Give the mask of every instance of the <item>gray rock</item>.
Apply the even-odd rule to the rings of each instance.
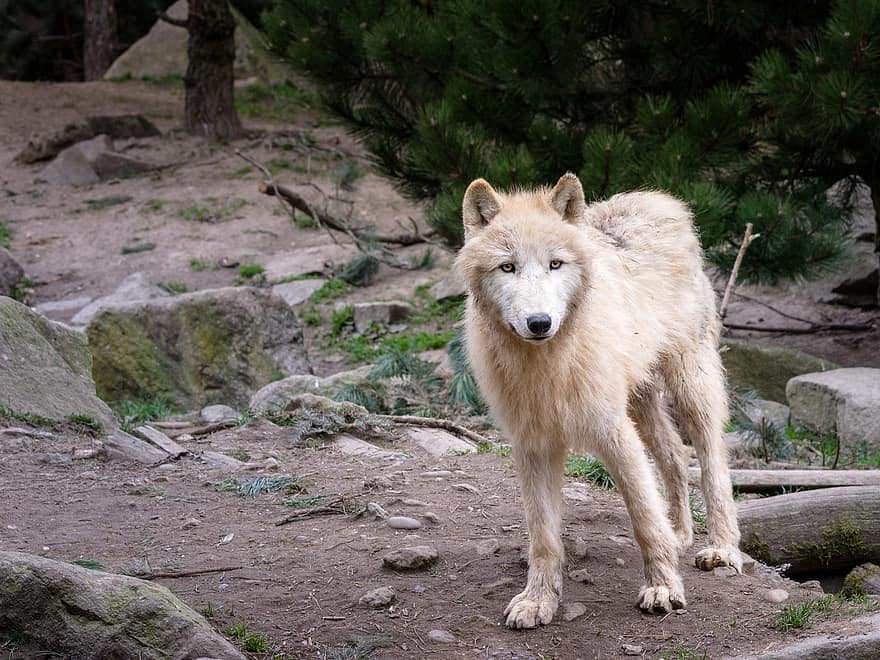
[[[880,567],[872,563],[864,563],[853,568],[846,576],[842,588],[842,592],[848,595],[880,595]]]
[[[402,322],[415,314],[415,308],[409,303],[401,301],[358,303],[353,305],[353,313],[355,330],[362,333],[368,330],[371,325],[375,323],[380,326],[386,326]]]
[[[244,656],[229,642],[213,630],[204,618],[178,599],[166,587],[126,576],[90,570],[71,564],[17,552],[0,552],[0,629],[7,633],[18,633],[44,651],[70,658],[141,658],[146,659],[216,657],[231,660],[243,660]]]
[[[93,166],[97,157],[102,153],[115,151],[112,139],[106,134],[100,134],[90,139],[77,142],[75,147],[85,158]]]
[[[103,115],[99,116],[90,116],[84,119],[66,124],[62,128],[47,135],[33,135],[26,146],[15,158],[16,162],[31,163],[51,159],[65,148],[103,134],[113,139],[154,137],[162,134],[153,124],[141,115]]]
[[[105,430],[112,431],[117,425],[115,417],[106,404],[97,397],[92,376],[92,359],[85,337],[82,333],[49,320],[10,298],[0,297],[0,402],[15,413],[37,415],[55,421],[64,421],[75,415],[85,415],[102,424]]]
[[[304,279],[275,285],[271,289],[283,298],[291,307],[295,307],[308,301],[311,295],[325,284],[327,280],[323,279]]]
[[[203,421],[209,423],[217,423],[237,419],[240,415],[235,409],[229,406],[220,404],[214,404],[202,408],[200,412],[200,416]]]
[[[786,601],[790,596],[789,592],[780,588],[768,590],[762,594],[763,599],[768,602],[776,604]]]
[[[92,167],[100,179],[104,180],[134,176],[151,171],[157,168],[156,164],[138,160],[118,153],[105,151],[97,154],[91,163]]]
[[[564,603],[562,610],[562,616],[565,621],[570,622],[586,614],[587,608],[585,604],[580,602],[573,602],[569,603]]]
[[[71,319],[70,324],[76,327],[85,327],[98,313],[104,309],[140,301],[170,298],[171,294],[166,290],[149,282],[143,273],[137,272],[127,276],[113,293],[95,300],[85,306]]]
[[[880,416],[877,412],[880,408],[880,369],[862,368],[845,368],[826,372],[802,375],[790,380],[786,389],[791,411],[791,424],[823,433],[837,433],[844,449],[857,450],[864,444],[869,451],[880,451]]]
[[[277,283],[285,279],[310,274],[318,274],[331,271],[335,267],[346,263],[356,252],[355,248],[333,244],[326,244],[317,246],[298,248],[269,259],[265,265],[265,273],[267,280],[271,283]]]
[[[406,431],[407,437],[417,445],[432,455],[439,457],[445,456],[476,453],[477,449],[474,445],[447,431],[440,429],[413,427]]]
[[[747,412],[749,419],[759,428],[763,419],[767,425],[772,425],[778,430],[783,431],[789,423],[790,409],[787,405],[773,401],[762,399],[754,399],[753,404]]]
[[[390,587],[385,586],[373,589],[362,596],[358,601],[360,605],[364,605],[370,607],[383,607],[392,603],[396,598],[395,591]]]
[[[285,410],[296,396],[305,393],[328,396],[332,394],[336,389],[344,385],[358,386],[367,382],[372,366],[367,365],[354,370],[342,372],[323,378],[305,374],[293,375],[271,383],[262,388],[254,394],[250,401],[250,410],[257,414],[263,414],[270,411]]]
[[[746,656],[739,654],[726,660],[790,660],[877,660],[880,647],[880,615],[874,615],[847,620],[845,629],[831,635],[823,635],[812,637],[793,643],[782,648]]]
[[[820,581],[816,580],[809,580],[799,584],[799,588],[804,590],[824,592],[823,588]]]
[[[739,574],[736,568],[732,566],[719,566],[712,570],[713,574],[720,577],[735,577]]]
[[[642,655],[643,651],[643,647],[641,645],[637,645],[625,644],[622,648],[624,655],[631,656],[638,656]]]
[[[368,458],[377,459],[385,461],[395,461],[407,458],[406,455],[398,452],[388,451],[370,443],[355,437],[345,434],[336,434],[333,438],[333,446],[338,450],[347,455],[362,458]]]
[[[87,331],[94,358],[93,372],[98,392],[106,400],[138,399],[164,397],[186,407],[200,407],[218,399],[240,408],[246,406],[257,389],[288,374],[308,372],[309,367],[300,324],[293,311],[280,297],[268,290],[245,287],[198,291],[173,297],[106,308],[90,322]]]
[[[63,150],[40,173],[39,178],[56,185],[84,185],[96,183],[101,180],[92,166],[78,148],[74,145]]]
[[[79,297],[39,303],[32,308],[43,315],[55,312],[68,312],[74,310],[79,310],[94,300],[88,296]]]
[[[385,567],[397,570],[417,570],[427,568],[433,565],[439,558],[439,554],[435,547],[423,545],[419,546],[406,547],[395,550],[388,553],[383,557],[383,564]]]
[[[878,256],[874,249],[873,242],[855,242],[850,245],[847,257],[843,262],[843,272],[837,275],[837,283],[832,290],[832,295],[827,297],[823,301],[854,307],[873,307],[877,305],[878,279]]]
[[[393,529],[410,530],[420,529],[422,526],[420,522],[416,519],[404,516],[392,516],[387,519],[387,525]]]
[[[838,368],[836,364],[795,350],[767,348],[739,340],[724,339],[722,343],[722,359],[731,386],[754,391],[762,398],[773,401],[786,401],[786,383],[792,378],[802,374],[825,371]]]
[[[488,557],[500,551],[501,545],[497,538],[492,538],[488,539],[484,539],[477,542],[475,546],[475,552],[478,557]]]
[[[569,578],[576,582],[587,583],[591,582],[591,578],[587,569],[578,569],[569,572]]]
[[[449,631],[441,629],[435,629],[428,632],[428,637],[432,642],[442,644],[449,644],[456,643],[457,641],[456,637]]]
[[[456,269],[453,268],[440,280],[430,287],[428,292],[432,297],[438,301],[442,301],[451,298],[463,296],[466,292],[466,286],[463,279]]]
[[[24,269],[12,256],[7,249],[0,247],[0,296],[11,296],[16,288],[21,284],[24,279],[25,275]]]
[[[566,554],[570,557],[576,559],[582,559],[588,556],[588,549],[586,540],[579,536],[574,537],[567,537],[563,538],[563,542]]]

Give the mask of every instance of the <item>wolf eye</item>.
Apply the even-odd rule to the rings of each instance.
[[[510,263],[504,263],[500,265],[500,269],[504,272],[507,273],[511,273],[515,272],[515,268],[514,264]]]
[[[550,270],[556,270],[560,268],[563,262],[561,260],[555,259],[550,262],[549,266]]]

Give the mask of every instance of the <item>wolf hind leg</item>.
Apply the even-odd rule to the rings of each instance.
[[[624,414],[624,419],[619,430],[610,438],[605,439],[597,445],[597,452],[605,464],[624,500],[633,525],[634,535],[642,553],[646,582],[639,592],[638,605],[643,611],[662,613],[685,607],[686,603],[683,584],[677,568],[678,553],[676,538],[664,509],[658,486],[643,446],[634,426]]]
[[[506,625],[511,628],[532,628],[540,624],[549,624],[558,608],[562,590],[562,567],[564,552],[561,537],[561,515],[562,497],[561,492],[566,448],[555,444],[535,447],[530,443],[514,442],[513,450],[526,516],[530,542],[528,579],[525,589],[513,598],[505,609]]]
[[[654,460],[664,485],[670,519],[678,542],[679,550],[685,550],[693,544],[693,524],[689,501],[688,480],[688,459],[689,453],[671,419],[655,383],[631,396],[629,410],[641,438],[648,448]]]
[[[715,567],[728,565],[742,571],[742,558],[739,547],[740,536],[728,465],[726,446],[723,440],[723,427],[728,415],[727,400],[722,366],[718,349],[707,340],[670,356],[663,366],[664,376],[671,396],[673,409],[682,432],[695,449],[701,470],[701,486],[707,511],[709,547],[697,553],[694,564],[702,570],[711,570]]]

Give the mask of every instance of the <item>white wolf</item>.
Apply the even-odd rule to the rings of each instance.
[[[702,253],[688,209],[676,199],[658,192],[633,192],[587,206],[579,178],[566,173],[552,189],[498,193],[483,179],[475,180],[462,200],[465,243],[455,263],[465,277],[469,292],[466,315],[466,344],[473,372],[495,418],[512,441],[530,537],[529,568],[526,588],[512,599],[505,612],[509,627],[524,628],[549,623],[558,607],[562,588],[561,489],[566,451],[594,453],[604,462],[627,506],[644,562],[645,583],[638,596],[638,606],[648,612],[664,612],[686,606],[685,594],[677,566],[678,552],[694,541],[687,489],[687,454],[678,431],[695,447],[702,471],[702,485],[708,516],[709,547],[696,554],[696,565],[705,571],[726,564],[742,570],[737,520],[721,430],[728,414],[723,372],[717,347],[719,327],[713,290],[703,271]],[[664,481],[668,508],[664,505],[644,447],[649,450]]]

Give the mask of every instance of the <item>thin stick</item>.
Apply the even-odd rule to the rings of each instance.
[[[752,241],[760,236],[760,234],[752,235],[753,223],[748,223],[745,232],[741,245],[738,252],[727,284],[725,289],[720,308],[719,314],[722,319],[725,318],[729,301],[730,295],[733,289],[744,254]]]
[[[796,328],[773,326],[755,326],[742,324],[726,323],[724,325],[727,329],[744,330],[759,332],[777,333],[786,334],[812,334],[820,332],[842,331],[845,332],[860,332],[875,330],[875,325],[871,323],[857,324],[816,324],[808,328]]]
[[[188,577],[204,574],[241,570],[247,567],[239,566],[229,566],[227,567],[197,569],[185,571],[170,571],[168,572],[154,571],[135,573],[128,573],[127,576],[145,580],[160,579],[170,579]]]
[[[404,415],[375,415],[374,417],[390,421],[395,423],[413,426],[419,426],[431,428],[436,428],[452,432],[477,445],[488,442],[488,440],[483,436],[449,420],[444,419]]]

